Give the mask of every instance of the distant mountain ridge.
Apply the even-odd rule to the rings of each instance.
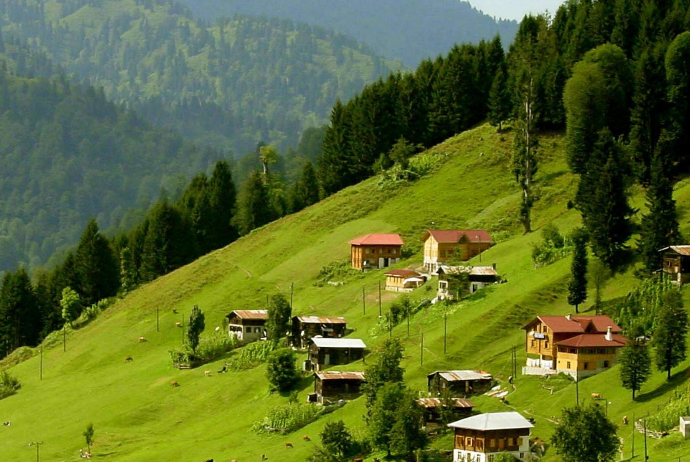
[[[518,24],[514,21],[495,19],[481,12],[467,2],[458,0],[408,0],[404,2],[397,0],[279,0],[177,0],[190,8],[197,16],[211,20],[223,16],[231,17],[238,14],[284,18],[316,25],[347,34],[367,44],[376,52],[390,59],[400,59],[408,66],[415,66],[423,59],[447,53],[455,43],[478,42],[483,39],[491,39],[497,34],[501,35],[504,44],[510,44],[517,30]]]

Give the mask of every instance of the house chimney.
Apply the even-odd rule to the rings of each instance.
[[[568,321],[571,321],[572,320],[572,316],[570,313],[565,316]]]
[[[607,341],[611,341],[613,340],[612,335],[612,326],[607,326],[607,332],[605,336],[605,338]]]

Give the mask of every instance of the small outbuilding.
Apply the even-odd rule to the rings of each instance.
[[[349,400],[354,399],[361,394],[361,386],[365,381],[364,372],[359,372],[322,371],[314,374],[314,393],[310,395],[310,400],[319,404],[331,404],[343,400]]]
[[[428,391],[431,396],[440,395],[448,389],[453,396],[463,396],[473,394],[480,394],[489,390],[493,384],[493,377],[489,372],[474,370],[451,370],[447,371],[436,371],[428,375]]]
[[[319,371],[330,366],[347,364],[363,358],[366,346],[361,339],[347,338],[328,338],[314,337],[309,348],[309,352],[308,367],[315,371]]]
[[[533,426],[527,419],[517,412],[501,412],[476,415],[452,423],[448,425],[455,431],[454,439],[453,462],[475,461],[486,462],[492,461],[497,453],[508,453],[521,461],[529,461],[533,459],[530,447],[530,433]]]
[[[345,318],[341,317],[303,316],[294,316],[292,319],[292,340],[293,346],[300,348],[306,348],[312,338],[319,336],[326,338],[340,338],[346,334],[347,324]]]
[[[424,410],[424,420],[425,424],[436,423],[442,423],[442,411],[444,404],[441,398],[421,398],[416,400],[417,404]],[[453,419],[459,419],[470,415],[475,405],[470,400],[461,398],[451,398],[450,403],[451,408],[450,410],[450,414]]]
[[[681,285],[687,283],[690,279],[690,245],[679,245],[677,246],[671,246],[661,249],[660,251],[663,255],[663,272],[670,276],[671,280],[674,284]]]
[[[387,291],[400,292],[410,292],[419,287],[426,281],[426,277],[415,271],[406,269],[396,269],[386,272],[386,284],[385,288]]]
[[[465,294],[470,293],[470,294],[482,289],[489,284],[493,284],[499,281],[499,276],[494,265],[490,266],[477,266],[473,267],[465,266],[441,266],[437,268],[438,280],[438,299],[459,299]]]
[[[401,248],[404,243],[399,234],[368,234],[349,242],[351,249],[351,263],[352,267],[360,270],[379,269],[384,268],[399,262],[401,254]]]
[[[265,326],[268,314],[266,310],[235,310],[225,317],[228,318],[228,332],[231,337],[235,337],[240,342],[247,343],[256,341],[266,336],[265,331]]]
[[[466,261],[480,254],[491,247],[494,244],[492,236],[485,230],[477,229],[471,230],[466,229],[462,230],[428,230],[422,238],[424,245],[424,258],[423,263],[426,270],[435,273],[439,266],[448,264],[448,262],[455,260]]]

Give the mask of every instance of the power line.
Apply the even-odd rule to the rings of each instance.
[[[41,445],[45,443],[41,441],[39,442],[33,442],[29,443],[29,447],[35,446],[36,448],[36,461],[39,462],[40,458],[40,452],[39,450]]]

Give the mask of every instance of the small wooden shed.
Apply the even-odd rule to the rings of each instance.
[[[417,404],[424,410],[424,420],[425,424],[434,423],[441,423],[441,411],[444,404],[441,398],[421,398],[416,400]],[[469,416],[475,406],[470,400],[462,398],[451,398],[451,415],[454,420]]]
[[[452,370],[448,371],[436,371],[428,375],[428,392],[433,396],[441,395],[445,390],[449,390],[453,396],[463,396],[473,394],[480,394],[486,392],[492,387],[493,381],[492,375],[485,371],[473,370]]]
[[[343,400],[349,400],[358,397],[361,393],[361,386],[365,381],[364,372],[359,372],[322,371],[314,374],[314,401],[320,404],[331,404]]]
[[[663,255],[663,270],[671,279],[674,284],[681,285],[687,283],[690,279],[690,245],[680,245],[676,246],[671,246],[661,249],[660,251]]]
[[[386,284],[385,288],[387,291],[400,292],[410,292],[419,287],[426,281],[426,277],[415,271],[406,269],[396,269],[386,272]]]
[[[326,338],[316,337],[311,340],[311,344],[309,350],[309,366],[312,370],[319,371],[330,366],[346,364],[363,358],[366,346],[361,339],[345,338]]]
[[[231,337],[235,337],[239,342],[246,343],[252,342],[260,339],[265,336],[265,326],[268,314],[266,310],[235,310],[226,316],[228,319],[228,332]]]
[[[294,316],[292,319],[292,340],[293,346],[300,348],[306,348],[312,338],[319,336],[326,338],[340,338],[346,334],[347,324],[346,319],[342,317],[304,316]]]
[[[441,299],[454,299],[461,298],[463,294],[472,293],[483,288],[487,285],[496,283],[499,279],[495,266],[440,266],[437,271],[438,277],[438,297]]]

